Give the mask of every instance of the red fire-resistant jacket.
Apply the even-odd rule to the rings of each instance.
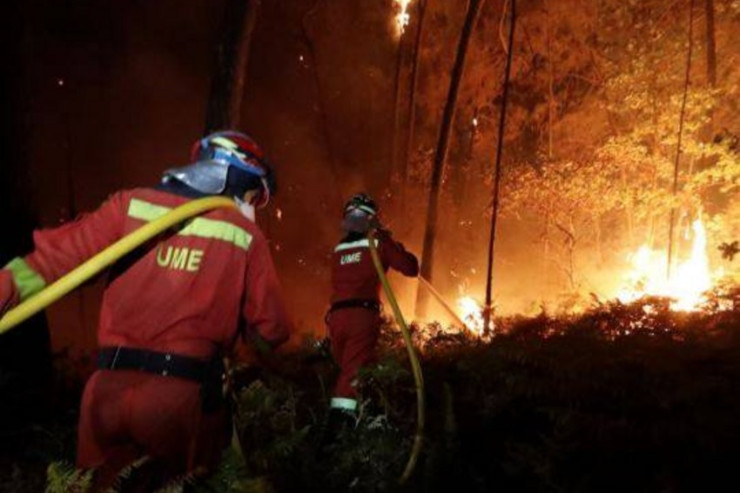
[[[247,333],[255,333],[274,347],[288,340],[290,329],[267,241],[257,226],[233,209],[217,209],[191,220],[142,247],[114,265],[103,297],[99,324],[98,339],[101,346],[129,346],[207,359],[219,349],[229,351],[236,338],[237,328],[243,323]],[[35,250],[25,257],[13,260],[0,273],[0,310],[18,303],[57,279],[119,239],[190,199],[155,189],[135,189],[116,193],[96,211],[60,228],[36,231],[34,235]]]
[[[357,299],[378,300],[380,291],[380,281],[372,260],[368,239],[360,237],[356,238],[349,236],[336,246],[332,258],[332,290],[331,303],[342,300]],[[383,266],[386,271],[391,268],[411,277],[418,275],[419,267],[417,258],[411,253],[405,250],[402,244],[392,239],[388,233],[380,231],[376,239],[378,252]]]

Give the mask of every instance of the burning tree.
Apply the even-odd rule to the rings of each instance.
[[[567,2],[546,2],[522,6],[522,39],[515,47],[511,108],[506,133],[504,209],[504,225],[526,239],[534,236],[541,249],[533,250],[520,240],[503,238],[502,256],[511,258],[514,244],[537,262],[514,262],[494,289],[501,293],[510,278],[535,275],[530,264],[540,264],[537,288],[542,296],[557,291],[593,292],[600,297],[616,296],[619,284],[633,279],[637,252],[649,250],[654,265],[668,244],[668,216],[676,208],[677,264],[693,263],[706,231],[707,276],[719,277],[722,262],[715,247],[738,237],[737,194],[739,166],[735,109],[740,74],[728,65],[723,81],[711,76],[718,70],[711,54],[718,53],[721,73],[723,52],[732,53],[738,43],[726,34],[737,22],[736,7],[729,1],[695,6],[692,38],[695,54],[690,68],[691,82],[687,89],[676,195],[671,192],[687,63],[689,5],[649,1],[636,4],[602,0],[585,6]],[[440,263],[455,271],[434,281],[444,291],[444,283],[470,286],[469,292],[482,293],[483,234],[492,174],[491,156],[500,98],[499,79],[505,60],[497,45],[488,37],[472,44],[458,109],[440,203],[453,213],[441,218],[439,229],[447,232],[436,247]],[[426,89],[423,67],[419,114],[432,115],[443,99],[438,87]],[[415,158],[417,179],[426,184],[431,156],[423,147]],[[481,13],[481,31],[490,32],[499,28],[499,10],[491,8]],[[425,62],[444,60],[444,49],[427,46],[421,58]],[[431,150],[432,130],[423,127],[416,134]],[[448,39],[441,25],[429,24],[430,37]],[[714,14],[705,38],[701,36],[706,8]],[[725,275],[737,269],[724,261]],[[460,240],[477,246],[459,248]],[[707,138],[707,128],[718,129]]]

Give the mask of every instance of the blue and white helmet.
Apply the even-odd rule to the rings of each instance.
[[[195,142],[192,148],[191,155],[192,164],[182,167],[165,170],[163,181],[175,179],[200,192],[208,194],[222,194],[228,189],[231,181],[250,189],[261,188],[257,206],[265,206],[275,191],[275,181],[273,171],[262,150],[252,138],[240,132],[228,130],[212,133]]]

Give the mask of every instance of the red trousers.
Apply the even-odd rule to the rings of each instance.
[[[173,477],[201,466],[211,468],[218,464],[223,448],[228,444],[228,423],[226,409],[205,415],[201,409],[200,387],[198,383],[183,379],[125,370],[101,370],[94,373],[86,385],[82,400],[78,433],[77,466],[83,468],[98,468],[99,486],[108,486],[121,468],[146,455],[161,465],[166,477]]]
[[[356,392],[353,383],[360,368],[375,362],[377,358],[377,344],[382,320],[378,312],[364,308],[345,308],[331,312],[327,318],[327,322],[331,343],[332,355],[340,367],[340,373],[334,389],[334,397],[355,398]]]

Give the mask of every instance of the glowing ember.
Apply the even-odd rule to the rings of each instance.
[[[473,333],[480,336],[483,335],[484,329],[483,309],[471,296],[463,296],[458,299],[457,302],[460,312],[461,318],[466,325],[466,328]]]
[[[667,253],[660,251],[654,251],[644,244],[631,258],[633,269],[628,278],[629,288],[623,289],[618,293],[617,298],[623,302],[630,302],[647,295],[652,295],[672,298],[671,309],[681,311],[690,311],[697,310],[704,299],[703,293],[710,289],[712,285],[708,259],[706,252],[706,234],[704,226],[701,220],[695,220],[692,225],[693,238],[690,254],[686,259],[677,261],[671,268],[671,277],[667,279],[666,272]]]
[[[405,27],[409,24],[410,20],[410,15],[408,12],[408,8],[412,0],[394,0],[394,3],[398,11],[399,11],[395,17],[395,21],[398,35],[399,37],[405,32]]]

